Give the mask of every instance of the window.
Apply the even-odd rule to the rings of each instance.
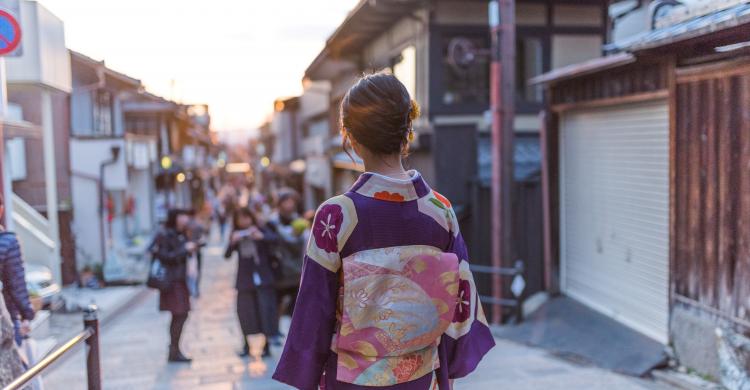
[[[107,136],[113,134],[113,126],[112,117],[113,107],[112,96],[110,92],[105,90],[98,90],[94,92],[94,99],[95,103],[93,108],[94,130],[94,135]]]
[[[540,37],[526,35],[517,37],[516,46],[516,95],[521,104],[528,103],[542,103],[543,97],[542,85],[529,85],[528,80],[543,73],[545,69],[545,47],[543,39]]]
[[[416,92],[416,48],[413,46],[407,46],[394,61],[392,68],[393,74],[406,86],[407,90],[412,98],[416,98],[415,94]]]
[[[485,55],[476,55],[476,50],[483,50],[489,47],[489,35],[485,32],[480,34],[465,35],[461,34],[446,35],[442,42],[442,90],[441,103],[446,106],[471,104],[485,106],[489,104],[489,65],[490,59]]]

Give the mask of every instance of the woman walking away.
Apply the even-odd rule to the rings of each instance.
[[[405,87],[391,74],[376,74],[363,77],[348,91],[341,104],[342,131],[345,139],[363,159],[366,170],[348,192],[324,202],[317,210],[305,257],[300,291],[284,351],[274,375],[275,379],[301,389],[369,389],[374,386],[386,389],[451,389],[453,379],[469,375],[494,343],[481,307],[469,267],[467,249],[458,227],[456,216],[448,200],[430,188],[418,171],[404,171],[401,160],[413,135],[412,123],[419,113],[417,103],[411,100]]]
[[[239,356],[245,357],[249,355],[249,346],[247,340],[247,335],[264,334],[267,340],[278,332],[277,307],[273,270],[271,263],[271,250],[270,245],[276,240],[276,236],[271,229],[260,227],[255,216],[249,208],[241,208],[235,212],[233,219],[233,230],[230,236],[230,241],[225,253],[225,258],[230,258],[234,252],[238,252],[238,262],[236,282],[237,296],[237,312],[243,336],[243,349]],[[263,356],[270,356],[269,344],[265,342]]]
[[[169,311],[172,315],[170,330],[169,362],[190,362],[191,360],[182,353],[179,346],[181,335],[190,310],[190,292],[187,285],[187,258],[198,249],[197,244],[187,239],[186,235],[191,216],[190,211],[173,209],[168,212],[165,228],[157,234],[152,245],[152,253],[166,268],[166,273],[169,284],[167,288],[160,290],[159,310],[164,311]]]

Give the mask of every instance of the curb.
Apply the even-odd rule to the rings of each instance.
[[[673,370],[653,370],[651,374],[656,382],[666,384],[670,386],[685,390],[722,390],[726,388],[716,383],[708,381],[695,375],[686,374]]]

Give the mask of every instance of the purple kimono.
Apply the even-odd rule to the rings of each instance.
[[[463,377],[475,369],[480,360],[495,344],[486,321],[469,267],[467,249],[459,230],[455,214],[448,200],[430,188],[417,171],[409,171],[411,179],[399,180],[365,172],[346,194],[329,199],[317,211],[305,257],[300,290],[284,351],[273,378],[303,390],[321,388],[334,390],[365,389],[373,386],[390,389],[450,389],[450,379]]]

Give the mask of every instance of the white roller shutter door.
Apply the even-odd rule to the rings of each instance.
[[[561,278],[563,292],[585,304],[662,343],[668,342],[669,224],[669,151],[668,110],[666,101],[651,101],[646,103],[630,104],[566,112],[561,117],[561,138],[560,142]]]

